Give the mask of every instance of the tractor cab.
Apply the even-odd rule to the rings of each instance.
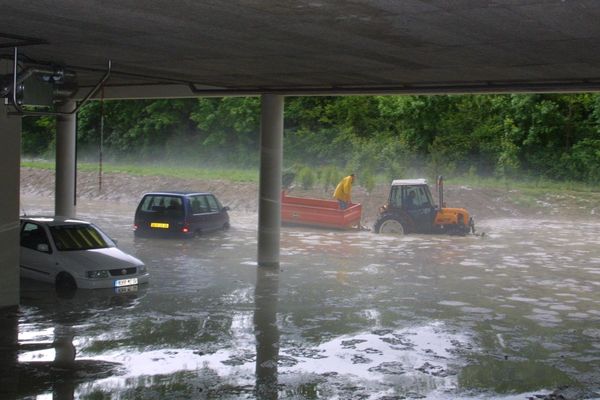
[[[419,232],[428,232],[435,219],[437,212],[437,208],[433,201],[432,195],[425,179],[413,179],[409,180],[393,180],[388,201],[388,210],[400,214],[405,214],[408,216],[407,221],[411,221],[410,231]]]
[[[435,204],[426,179],[404,179],[392,181],[390,192],[387,204],[380,208],[379,215],[373,230],[378,233],[392,233],[396,234],[413,233],[438,233],[465,234],[470,231],[474,232],[474,223],[468,212],[462,208],[446,208],[443,198],[443,179],[440,175],[437,181],[437,187],[439,199],[439,207]]]

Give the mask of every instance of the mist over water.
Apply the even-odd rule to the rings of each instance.
[[[80,399],[108,393],[114,398],[300,398],[304,399],[461,398],[519,398],[548,393],[563,385],[600,392],[600,223],[568,220],[504,219],[478,221],[478,230],[487,232],[483,238],[426,235],[384,236],[368,232],[346,232],[284,227],[281,233],[281,267],[277,273],[256,268],[256,214],[232,211],[230,230],[186,241],[146,239],[134,240],[131,228],[135,204],[83,200],[78,206],[79,217],[96,222],[127,251],[144,260],[151,274],[151,284],[134,292],[117,294],[110,291],[78,291],[70,298],[59,297],[52,288],[25,282],[16,335],[22,348],[14,374],[27,377],[36,384],[11,386],[18,399],[66,392]],[[53,202],[46,198],[24,197],[28,214],[52,212]],[[43,366],[70,356],[78,371]]]

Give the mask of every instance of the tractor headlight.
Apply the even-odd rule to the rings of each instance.
[[[98,279],[109,278],[110,276],[109,271],[107,270],[97,270],[93,271],[87,271],[86,274],[87,278],[92,279]]]

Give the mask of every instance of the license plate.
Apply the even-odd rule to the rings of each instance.
[[[114,281],[114,285],[115,287],[119,287],[133,285],[137,285],[138,283],[138,278],[129,278],[131,279],[126,279],[118,280]]]
[[[151,228],[154,228],[167,229],[169,228],[169,224],[167,223],[165,223],[151,222],[150,225]]]

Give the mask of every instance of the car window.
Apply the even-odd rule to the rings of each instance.
[[[429,192],[424,186],[421,186],[416,188],[416,201],[417,207],[422,208],[427,208],[432,206],[432,203],[431,198]]]
[[[26,222],[23,227],[21,231],[20,244],[23,247],[29,248],[38,251],[38,245],[42,244],[47,246],[48,252],[50,252],[50,247],[47,235],[43,227],[37,224],[29,222]]]
[[[219,210],[219,205],[215,197],[211,195],[207,195],[206,198],[207,198],[210,212],[218,212]]]
[[[142,201],[141,205],[140,206],[140,210],[145,212],[152,211],[152,207],[154,202],[155,196],[145,196]]]
[[[424,186],[406,186],[405,189],[405,203],[408,208],[414,208],[418,209],[423,208],[427,208],[431,207],[432,202],[428,192]]]
[[[390,202],[390,206],[394,207],[398,207],[398,208],[402,206],[402,202],[401,191],[399,186],[393,186],[391,190],[389,202]]]
[[[50,232],[54,240],[57,250],[62,251],[84,250],[105,248],[112,247],[116,245],[104,234],[93,225],[78,224],[76,225],[59,225],[50,227]]]
[[[190,201],[192,212],[192,213],[197,214],[209,212],[209,206],[208,202],[207,197],[206,195],[193,195],[195,196],[190,196]]]
[[[175,218],[183,217],[183,205],[181,197],[169,197],[165,199],[165,206],[166,204],[165,213],[166,215]]]
[[[159,195],[147,195],[142,201],[140,207],[140,211],[145,212],[161,213],[173,217],[183,217],[183,204],[181,196]]]

